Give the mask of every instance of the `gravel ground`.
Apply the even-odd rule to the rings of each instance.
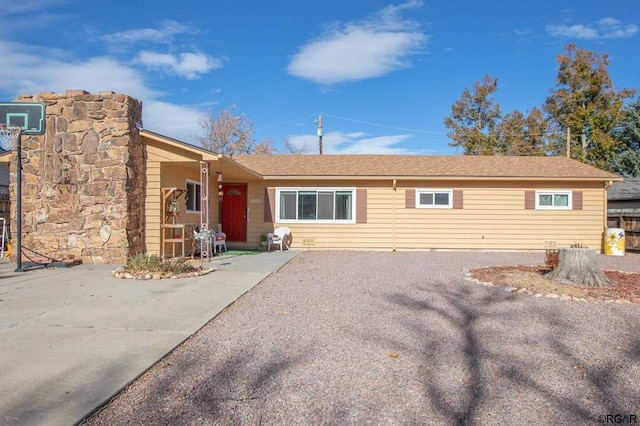
[[[413,424],[597,424],[600,415],[640,415],[640,305],[571,302],[509,293],[498,287],[487,287],[464,280],[465,269],[482,266],[542,264],[544,255],[527,253],[310,251],[301,254],[281,270],[270,276],[136,381],[85,424],[169,424],[220,425]],[[640,273],[640,255],[629,254],[621,258],[600,256],[600,267]]]

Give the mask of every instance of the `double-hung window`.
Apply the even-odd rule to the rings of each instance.
[[[186,180],[186,197],[185,201],[186,205],[186,212],[201,212],[201,187],[200,183],[194,181]]]
[[[322,222],[355,223],[354,207],[355,203],[355,190],[351,188],[277,188],[276,193],[276,222]]]
[[[416,189],[416,208],[440,208],[449,209],[453,208],[453,197],[452,190],[430,189]]]
[[[536,191],[536,209],[563,210],[572,210],[572,191]]]

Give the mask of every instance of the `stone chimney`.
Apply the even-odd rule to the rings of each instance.
[[[107,263],[124,264],[129,256],[145,251],[144,234],[144,207],[146,176],[145,150],[137,126],[141,122],[142,108],[141,102],[127,95],[110,92],[91,94],[81,90],[70,90],[63,94],[47,93],[16,98],[16,102],[43,102],[46,106],[46,134],[39,136],[22,135],[23,174],[22,183],[22,242],[25,255],[34,258],[50,257],[57,260],[81,259],[83,263]],[[16,154],[14,146],[11,164],[11,223],[12,241],[16,242],[16,190]]]

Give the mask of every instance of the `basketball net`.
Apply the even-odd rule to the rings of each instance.
[[[13,147],[13,143],[16,142],[21,132],[21,127],[6,125],[8,124],[0,124],[0,146],[6,151],[11,151]]]

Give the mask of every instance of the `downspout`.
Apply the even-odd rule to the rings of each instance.
[[[603,194],[604,202],[604,219],[603,223],[605,231],[608,226],[608,199],[607,194],[608,188],[612,186],[613,185],[613,181],[607,181],[609,182],[605,182]]]
[[[608,188],[613,185],[613,181],[609,181],[605,183],[603,191],[604,206],[603,229],[602,233],[603,237],[601,241],[602,246],[601,247],[600,253],[604,253],[604,247],[606,235],[606,230],[608,226],[608,199],[607,194]]]
[[[395,252],[396,250],[396,202],[397,180],[393,178],[392,185],[393,192],[392,195],[392,251]]]

